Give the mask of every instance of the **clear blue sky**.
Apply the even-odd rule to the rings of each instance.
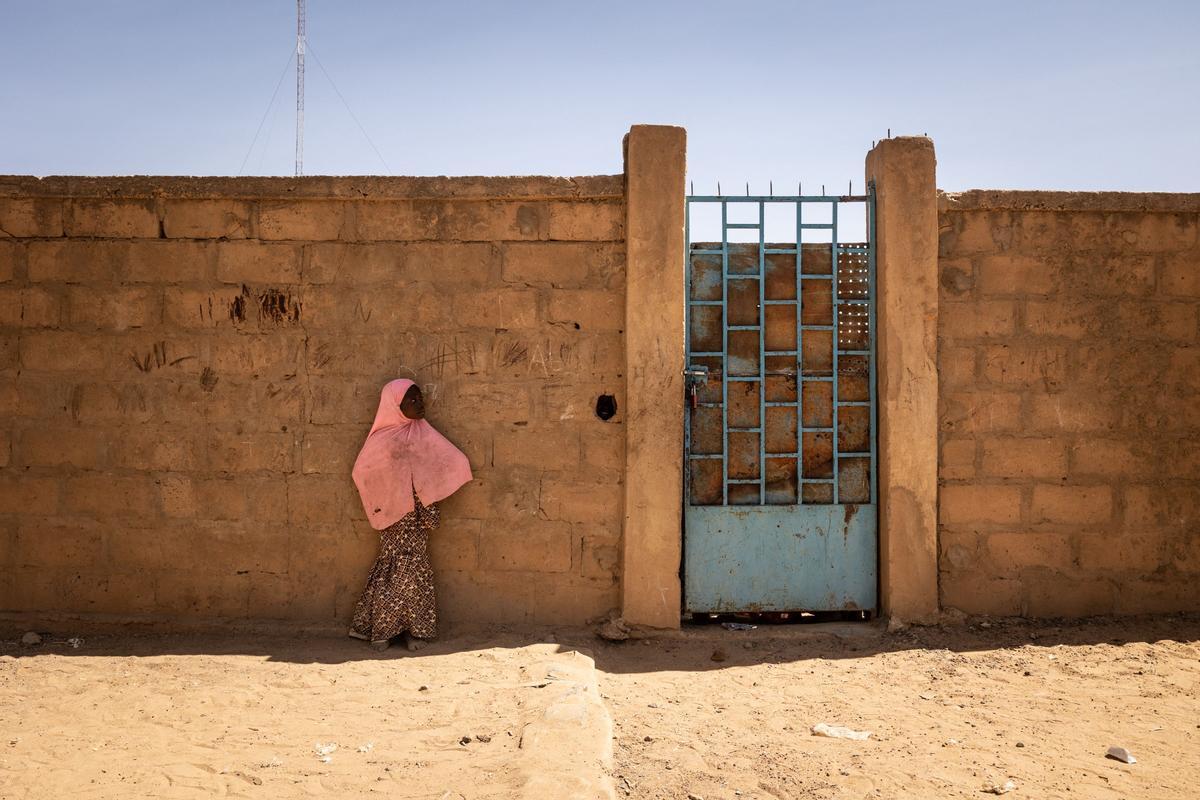
[[[587,174],[620,172],[620,139],[632,123],[679,123],[689,131],[689,170],[699,192],[740,187],[749,179],[753,190],[827,184],[831,192],[861,181],[863,154],[889,127],[893,134],[929,133],[939,150],[939,187],[955,190],[977,187],[1200,191],[1200,2],[864,2],[556,0],[552,2],[308,0],[309,43],[391,168],[385,169],[310,54],[305,161],[307,174]],[[295,41],[295,3],[287,0],[0,0],[0,172],[39,174],[238,174]],[[295,89],[294,70],[287,75],[243,171],[248,174],[292,174]]]

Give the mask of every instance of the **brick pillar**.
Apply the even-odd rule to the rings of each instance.
[[[938,379],[936,365],[938,299],[937,268],[938,244],[934,146],[926,137],[904,137],[882,140],[866,157],[866,179],[876,181],[876,203],[879,436],[880,572],[882,612],[909,621],[931,621],[938,612],[937,559],[937,425]]]
[[[622,555],[623,617],[630,623],[663,628],[677,628],[680,623],[680,577],[682,494],[684,326],[684,278],[685,130],[677,127],[634,125],[625,140],[627,265],[625,342],[627,399],[625,501]]]

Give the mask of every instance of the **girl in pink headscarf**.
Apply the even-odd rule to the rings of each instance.
[[[473,478],[467,457],[427,422],[420,388],[411,380],[394,380],[385,385],[374,423],[351,471],[370,524],[382,533],[380,551],[354,613],[350,636],[368,641],[378,650],[386,649],[393,638],[405,633],[408,649],[417,650],[436,635],[437,614],[432,571],[428,554],[428,533],[440,523],[440,512],[436,504]]]

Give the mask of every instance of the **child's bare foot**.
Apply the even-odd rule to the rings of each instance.
[[[415,652],[423,649],[429,645],[429,641],[410,636],[406,636],[406,647],[408,651]]]
[[[370,641],[370,647],[376,651],[381,652],[387,649],[390,645],[390,640],[386,639]]]

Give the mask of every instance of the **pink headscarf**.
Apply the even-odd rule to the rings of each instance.
[[[426,421],[410,419],[400,411],[400,404],[413,381],[398,378],[383,386],[381,400],[373,425],[353,467],[352,473],[370,524],[377,530],[383,530],[414,510],[413,490],[425,506],[447,497],[472,479],[470,465],[465,455]]]

